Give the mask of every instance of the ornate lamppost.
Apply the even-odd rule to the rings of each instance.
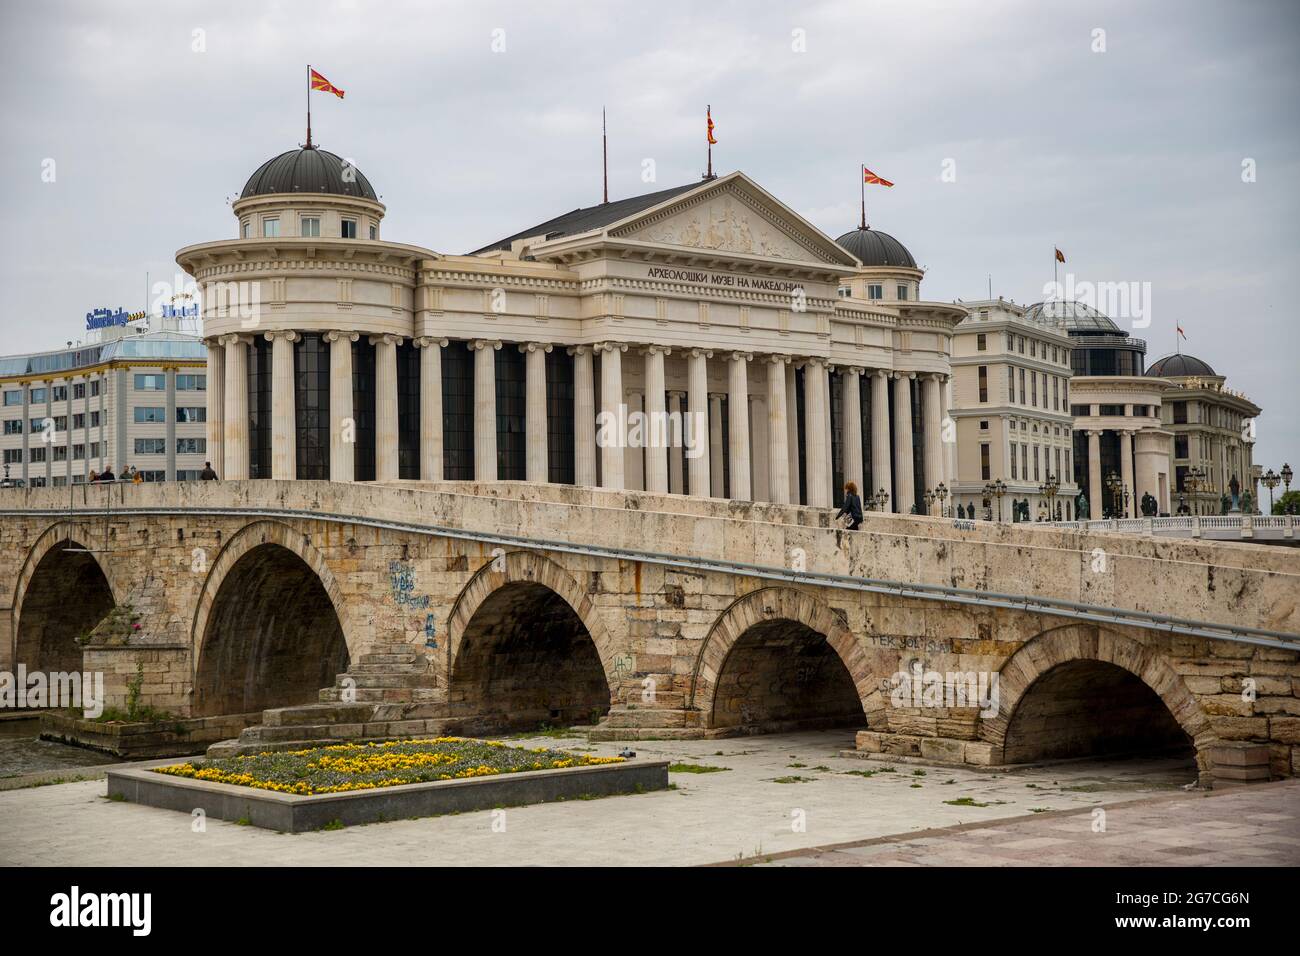
[[[1290,511],[1294,506],[1293,503],[1287,500],[1290,490],[1290,486],[1293,476],[1293,472],[1289,463],[1284,463],[1280,476],[1284,484],[1284,501],[1288,501],[1284,510]]]
[[[935,496],[940,504],[940,517],[946,517],[946,509],[945,505],[946,501],[949,496],[949,491],[945,483],[940,482],[935,491]]]
[[[1120,492],[1123,486],[1122,480],[1113,470],[1105,480],[1105,484],[1110,493],[1112,517],[1118,517],[1120,506]]]
[[[1199,514],[1199,509],[1196,503],[1196,499],[1200,492],[1204,490],[1206,482],[1206,472],[1199,466],[1191,466],[1184,478],[1184,487],[1193,499],[1193,512]]]
[[[1052,474],[1048,474],[1045,480],[1039,487],[1040,495],[1047,499],[1048,522],[1055,521],[1055,507],[1054,500],[1059,491],[1059,478]]]
[[[926,488],[922,494],[922,498],[926,507],[926,514],[929,515],[931,506],[936,497],[934,492],[932,489]]]
[[[887,491],[882,486],[875,496],[871,496],[871,501],[877,510],[884,512],[890,497]]]
[[[1001,478],[985,484],[983,491],[986,498],[989,497],[996,498],[998,505],[998,519],[999,523],[1003,520],[1002,515],[1001,501],[1006,492],[1007,488],[1005,483]]]
[[[1281,477],[1270,468],[1259,480],[1269,491],[1270,497],[1270,509],[1269,514],[1272,514],[1274,503],[1274,490],[1281,481]]]

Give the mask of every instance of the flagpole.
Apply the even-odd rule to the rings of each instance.
[[[864,230],[868,227],[865,214],[865,166],[863,163],[860,167],[860,183],[861,205],[861,221],[860,228]]]
[[[711,129],[706,137],[707,143],[707,169],[706,178],[711,180],[713,176],[711,157]],[[706,105],[706,115],[711,121],[711,104]]]
[[[307,102],[307,134],[306,149],[312,149],[311,128],[310,105],[311,100],[310,96],[311,88],[311,69],[310,64],[307,65],[308,73]]]
[[[1063,301],[1064,295],[1059,295],[1061,291],[1060,289],[1058,273],[1058,264],[1059,260],[1056,253],[1057,253],[1056,247],[1054,247],[1053,265],[1054,275],[1054,291]]]
[[[603,165],[603,203],[607,205],[609,201],[608,194],[608,169],[607,146],[607,132],[606,125],[605,108],[602,106],[602,143]]]

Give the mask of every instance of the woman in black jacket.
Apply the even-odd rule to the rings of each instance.
[[[862,507],[855,482],[849,480],[844,487],[844,497],[842,505],[836,516],[837,519],[847,515],[849,520],[846,526],[847,530],[857,530],[860,526],[863,519]]]

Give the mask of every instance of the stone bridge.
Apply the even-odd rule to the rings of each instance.
[[[104,672],[110,703],[121,706],[132,678],[141,674],[140,702],[180,716],[266,712],[232,749],[294,746],[304,740],[595,723],[592,734],[609,739],[720,736],[830,726],[856,727],[859,750],[985,767],[1173,747],[1194,755],[1204,781],[1247,751],[1282,776],[1300,768],[1300,565],[1293,548],[1160,539],[1065,528],[872,514],[857,533],[834,529],[818,509],[520,483],[346,483],[262,481],[0,490],[0,670]]]

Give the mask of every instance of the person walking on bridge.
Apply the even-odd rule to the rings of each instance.
[[[847,530],[857,530],[861,525],[863,518],[861,500],[858,494],[856,483],[852,481],[847,481],[844,487],[844,497],[842,505],[836,516],[836,520]]]

